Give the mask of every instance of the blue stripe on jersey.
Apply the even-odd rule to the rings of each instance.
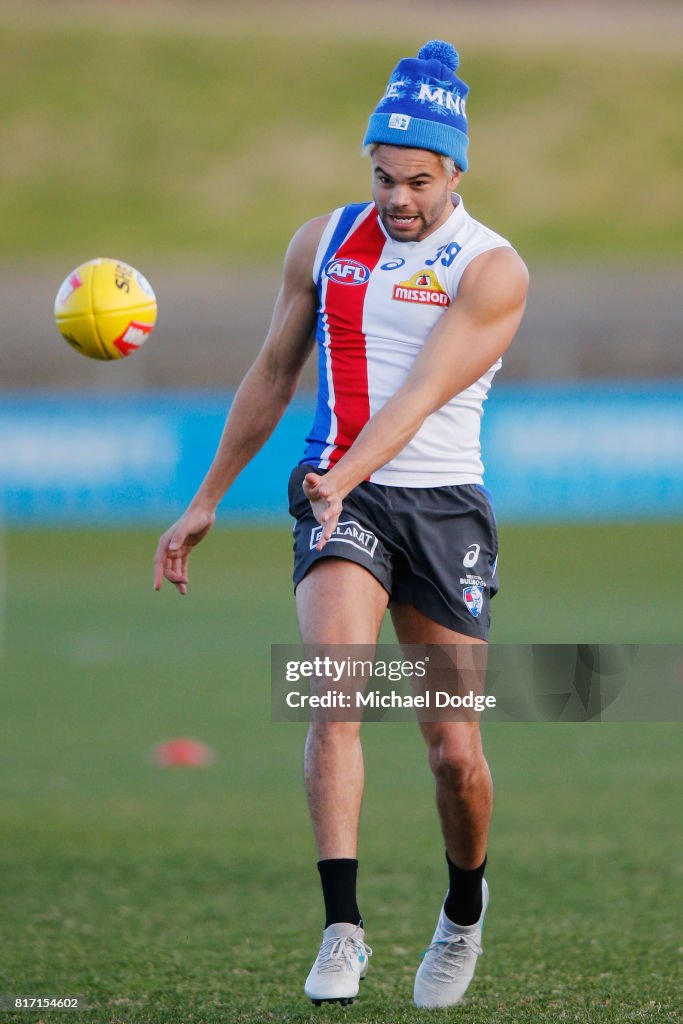
[[[328,444],[327,439],[330,431],[331,421],[330,399],[327,375],[327,355],[325,344],[327,338],[324,321],[324,315],[319,308],[316,330],[316,337],[318,361],[318,390],[316,408],[313,424],[306,440],[306,448],[301,461],[317,465]],[[363,203],[347,205],[343,210],[320,265],[317,286],[320,307],[322,304],[322,281],[324,269],[337,250],[341,246],[358,216],[371,204]]]
[[[371,204],[367,203],[360,204],[351,204],[343,209],[336,227],[333,233],[326,251],[320,265],[320,271],[318,277],[317,285],[319,297],[321,292],[321,281],[325,266],[336,252],[341,245],[359,214]]]
[[[329,404],[329,391],[327,375],[327,353],[325,349],[325,342],[326,338],[323,322],[323,317],[319,315],[316,333],[318,368],[318,390],[314,420],[310,431],[306,439],[306,447],[301,462],[317,465],[329,442],[321,440],[328,437],[331,424],[331,412]]]

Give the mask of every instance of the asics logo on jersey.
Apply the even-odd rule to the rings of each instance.
[[[334,282],[346,285],[360,285],[366,283],[370,277],[370,271],[368,267],[358,261],[347,258],[334,258],[326,264],[324,270],[325,276]]]

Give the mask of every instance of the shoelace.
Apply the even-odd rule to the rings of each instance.
[[[434,942],[422,953],[423,958],[431,953],[435,954],[433,961],[429,966],[435,980],[448,982],[461,972],[465,962],[472,953],[478,956],[484,952],[482,948],[471,936],[459,934]]]
[[[350,935],[346,936],[331,937],[323,941],[318,957],[318,971],[322,973],[334,972],[353,968],[353,959],[358,959],[360,954],[369,958],[372,954],[372,949],[363,941]]]

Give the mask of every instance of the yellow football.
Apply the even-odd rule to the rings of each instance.
[[[153,289],[141,273],[122,261],[108,258],[97,258],[82,264],[69,274],[60,287],[55,300],[54,313],[58,329],[67,342],[77,351],[88,357],[101,360],[119,359],[133,353],[144,343],[154,327],[157,316],[157,302]]]

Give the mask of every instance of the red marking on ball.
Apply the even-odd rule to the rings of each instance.
[[[123,334],[118,338],[113,341],[113,345],[125,356],[137,350],[151,333],[154,325],[149,324],[136,321],[131,321]]]

